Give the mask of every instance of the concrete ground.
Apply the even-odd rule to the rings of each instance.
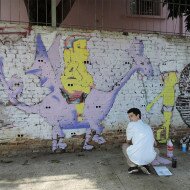
[[[178,161],[178,166],[174,169],[169,165],[168,167],[173,174],[173,176],[167,177],[160,177],[155,174],[152,168],[152,175],[146,175],[142,173],[134,174],[128,174],[128,166],[120,148],[107,151],[101,151],[95,150],[91,152],[72,153],[50,154],[37,154],[25,156],[5,157],[0,158],[0,190],[68,190],[169,190],[173,189],[188,190],[190,189],[190,152],[184,153],[177,149],[175,151]],[[162,154],[165,152],[165,147],[161,149]]]

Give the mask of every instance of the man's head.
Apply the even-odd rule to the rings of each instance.
[[[137,108],[132,108],[127,111],[128,115],[130,121],[135,122],[141,119],[141,111]]]

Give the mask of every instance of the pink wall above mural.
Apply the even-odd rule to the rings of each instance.
[[[1,0],[0,3],[1,7],[0,5],[1,12],[0,10],[0,18],[2,21],[6,21],[11,22],[9,21],[16,22],[29,22],[27,12],[26,7],[23,0],[13,0],[15,1],[9,0]]]

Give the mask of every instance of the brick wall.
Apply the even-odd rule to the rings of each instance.
[[[10,155],[8,156],[21,155],[25,155],[43,153],[50,153],[52,152],[51,148],[52,140],[44,139],[33,139],[21,138],[17,138],[13,141],[5,142],[4,143],[0,143],[0,154],[1,156],[5,156]],[[121,148],[122,144],[125,143],[125,130],[117,129],[119,130],[113,130],[107,131],[103,134],[107,142],[102,145],[97,145],[99,144],[92,142],[94,141],[90,141],[90,144],[94,145],[94,149],[97,150],[109,150],[113,148]],[[68,146],[65,151],[61,150],[57,150],[56,153],[73,152],[79,153],[79,152],[83,151],[83,143],[84,145],[85,136],[83,135],[79,135],[81,136],[76,136],[65,140]],[[187,129],[175,129],[177,130],[172,129],[171,132],[171,138],[176,141],[173,143],[177,146],[175,147],[179,146],[179,139],[187,134],[190,134],[190,128],[185,128]],[[154,132],[155,132],[156,135],[157,128],[155,128]]]
[[[88,141],[89,144],[94,144],[103,147],[112,144],[120,144],[124,139],[123,134],[118,134],[118,130],[125,129],[129,121],[127,117],[127,110],[132,107],[137,107],[141,110],[143,120],[151,125],[156,127],[155,136],[161,141],[166,139],[169,134],[165,129],[170,129],[170,136],[180,137],[189,132],[189,81],[189,69],[190,57],[189,38],[182,38],[174,36],[166,36],[147,34],[148,35],[131,33],[126,36],[121,33],[116,33],[92,31],[72,31],[61,29],[54,30],[50,28],[38,27],[34,27],[30,33],[26,36],[15,37],[10,34],[0,36],[0,53],[3,75],[1,71],[0,94],[0,138],[2,155],[9,144],[12,151],[21,150],[26,148],[37,149],[50,148],[53,133],[56,147],[60,136],[64,142],[68,143],[67,151],[74,149],[83,147],[84,141],[82,135],[87,140],[86,131],[86,123],[83,121],[88,121],[87,127],[98,134],[97,143],[91,143],[90,139],[94,136],[90,134]],[[51,103],[52,107],[47,105],[47,102],[52,102],[47,99],[51,94],[55,100],[58,96],[53,95],[49,85],[54,84],[54,88],[59,90],[61,85],[66,85],[65,81],[60,83],[61,76],[55,73],[63,74],[75,58],[76,54],[78,56],[76,60],[79,65],[84,68],[82,80],[84,79],[93,81],[93,86],[80,87],[81,84],[78,78],[77,83],[81,92],[86,94],[86,99],[78,103],[74,102],[66,102],[65,95],[62,102],[57,105]],[[41,66],[44,76],[47,75],[48,82],[43,83],[43,80],[38,75],[33,73],[27,74],[27,71],[38,67],[39,59],[50,65],[46,67]],[[101,146],[101,134],[99,135],[99,130],[105,137],[107,144]],[[97,114],[99,125],[92,128],[92,124]],[[74,91],[68,88],[70,98],[67,101],[71,101]],[[63,124],[66,118],[69,117],[67,125],[72,127],[66,128]],[[163,128],[160,138],[157,129],[161,127]],[[82,61],[82,55],[86,55],[86,60],[85,65]],[[68,55],[66,49],[75,52],[71,55]],[[94,89],[98,91],[98,96],[92,94]],[[68,107],[69,112],[65,112],[63,104]],[[14,30],[21,30],[16,25]],[[80,48],[75,46],[78,42],[81,47]],[[95,110],[90,110],[93,104]],[[75,51],[75,48],[79,48],[80,51]],[[71,61],[66,65],[67,59]],[[105,127],[102,132],[101,125]],[[55,126],[61,126],[58,130]],[[75,115],[72,115],[74,109]],[[115,93],[111,94],[115,89]],[[59,66],[54,66],[59,63]],[[90,80],[87,75],[91,77]]]

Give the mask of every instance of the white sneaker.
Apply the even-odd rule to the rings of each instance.
[[[148,175],[152,174],[151,173],[149,167],[146,165],[142,165],[144,166],[140,166],[140,168],[143,172],[144,173]]]

